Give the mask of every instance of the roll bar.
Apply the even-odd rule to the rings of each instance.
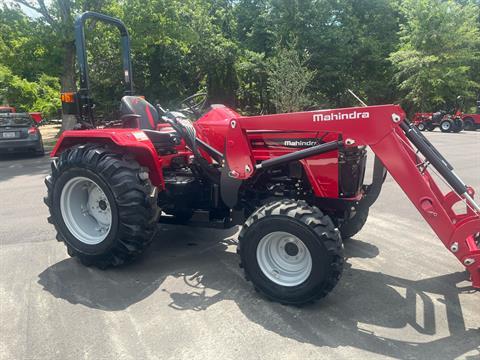
[[[99,13],[87,11],[78,16],[74,25],[76,52],[77,61],[79,69],[80,81],[79,80],[80,87],[78,92],[81,116],[88,119],[93,123],[93,102],[90,93],[90,87],[85,36],[85,24],[88,19],[92,19],[103,22],[116,27],[120,31],[121,39],[122,63],[125,89],[124,91],[125,95],[134,95],[131,55],[130,48],[130,41],[128,31],[125,25],[121,20]]]

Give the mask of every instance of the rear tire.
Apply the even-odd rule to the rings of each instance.
[[[369,207],[362,209],[357,209],[357,211],[353,217],[345,221],[339,226],[339,230],[341,234],[341,236],[344,241],[351,238],[361,231],[366,222],[368,218],[369,212]]]
[[[460,132],[464,129],[464,125],[463,121],[459,118],[455,118],[453,121],[452,131],[455,133],[459,133]]]
[[[425,125],[427,131],[434,131],[435,127],[436,126],[432,124],[434,123],[429,122],[428,121]]]
[[[442,132],[446,133],[452,131],[453,126],[453,122],[450,120],[443,120],[440,124],[440,128]]]
[[[85,266],[93,265],[102,269],[112,266],[117,266],[129,262],[142,253],[152,240],[158,214],[154,189],[148,178],[139,174],[146,172],[137,162],[99,145],[89,144],[74,147],[66,150],[52,164],[52,174],[45,179],[49,195],[43,199],[49,208],[50,214],[48,221],[54,225],[57,232],[57,240],[64,242],[69,255],[78,258]]]
[[[246,278],[251,281],[257,290],[269,299],[285,304],[299,305],[311,302],[324,297],[333,290],[340,278],[343,268],[343,247],[339,231],[335,227],[329,216],[323,214],[318,208],[310,206],[304,201],[284,200],[271,202],[261,207],[251,215],[245,223],[240,233],[238,251],[241,261],[240,266],[244,268]]]
[[[477,128],[476,127],[474,120],[471,118],[469,117],[464,119],[464,130],[469,131],[473,131]]]

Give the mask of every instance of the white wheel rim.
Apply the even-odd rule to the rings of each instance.
[[[75,177],[66,182],[62,190],[60,200],[60,208],[63,220],[66,226],[73,236],[81,242],[88,245],[95,245],[101,243],[107,236],[111,228],[112,220],[112,214],[110,204],[103,190],[91,179],[84,177]]]
[[[446,130],[450,129],[450,123],[446,122],[445,121],[442,125],[442,129]]]
[[[425,126],[423,124],[419,124],[418,126],[419,130],[424,130]]]
[[[286,232],[278,231],[264,236],[260,241],[257,248],[256,254],[258,265],[265,276],[278,285],[290,287],[296,286],[306,281],[310,274],[312,269],[312,259],[309,250],[301,240],[296,236]]]

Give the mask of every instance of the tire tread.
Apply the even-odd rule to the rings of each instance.
[[[50,212],[48,222],[54,225],[57,232],[57,240],[62,242],[66,245],[68,254],[79,259],[81,263],[87,266],[95,266],[101,269],[105,269],[112,266],[118,266],[130,262],[140,255],[148,246],[151,242],[155,232],[157,215],[156,202],[149,199],[152,192],[153,186],[148,179],[142,181],[138,175],[140,171],[146,171],[134,160],[129,158],[102,145],[94,144],[82,144],[63,151],[59,158],[53,161],[51,167],[51,175],[46,177],[45,182],[47,189],[47,196],[43,199]],[[99,174],[109,185],[115,197],[118,210],[119,221],[117,239],[114,246],[107,253],[100,255],[86,255],[75,249],[67,242],[59,227],[53,208],[53,196],[56,182],[63,171],[78,167],[84,168]]]
[[[254,284],[255,290],[270,300],[289,305],[301,305],[311,303],[324,297],[333,290],[340,278],[343,270],[344,263],[343,250],[343,246],[339,231],[334,225],[329,216],[325,215],[317,208],[309,205],[303,200],[298,201],[289,199],[283,199],[268,203],[257,209],[247,220],[239,233],[237,253],[240,257],[240,267],[244,269],[245,279],[250,282],[252,277],[248,273],[248,269],[245,265],[245,255],[242,251],[242,243],[249,240],[246,236],[250,227],[256,222],[263,218],[270,216],[285,216],[299,221],[311,229],[322,243],[332,259],[330,266],[330,271],[323,284],[313,296],[302,298],[298,298],[294,301],[286,301],[280,297],[273,296],[264,292],[261,288]]]

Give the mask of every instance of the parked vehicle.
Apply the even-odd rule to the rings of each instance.
[[[473,131],[479,129],[480,129],[480,111],[476,114],[464,114],[462,115],[462,119],[464,123],[464,129],[468,131]]]
[[[417,127],[421,131],[432,131],[437,127],[443,132],[452,132],[457,133],[463,130],[464,126],[461,116],[457,114],[453,115],[448,114],[446,111],[439,111],[432,113],[415,113],[414,117],[412,121]]]
[[[464,122],[465,130],[472,131],[478,129],[480,129],[480,93],[478,96],[477,103],[477,107],[476,114],[461,114],[462,118]]]
[[[0,114],[7,113],[15,113],[16,111],[17,110],[13,107],[7,106],[0,106]]]
[[[41,134],[39,130],[37,121],[35,121],[31,114],[25,113],[0,113],[0,153],[25,152],[31,152],[40,156],[44,155],[44,148]],[[33,116],[38,119],[38,115]]]
[[[121,20],[88,11],[76,19],[75,34],[80,77],[80,91],[62,95],[63,109],[77,115],[80,130],[64,131],[54,149],[51,174],[45,179],[47,194],[45,201],[50,213],[48,220],[57,230],[57,239],[66,245],[68,254],[88,266],[103,268],[127,263],[143,252],[152,241],[157,223],[180,223],[185,225],[224,228],[242,225],[237,251],[247,279],[266,297],[284,304],[304,304],[326,296],[338,283],[344,266],[343,241],[353,236],[365,225],[370,206],[376,201],[388,171],[448,249],[468,269],[474,288],[480,288],[480,207],[473,199],[474,191],[456,175],[452,166],[422,134],[407,121],[404,111],[397,105],[370,106],[261,116],[243,116],[222,105],[213,105],[205,112],[201,110],[205,100],[202,95],[189,98],[183,112],[166,110],[134,95],[128,32]],[[87,19],[106,22],[119,28],[122,39],[125,96],[121,100],[120,127],[96,129],[86,61],[84,26]],[[364,184],[368,145],[375,155],[372,184]],[[430,173],[433,167],[453,189],[444,195]],[[458,203],[465,203],[464,212],[453,206]]]
[[[435,127],[431,125],[431,121],[433,113],[415,113],[413,118],[412,119],[412,123],[421,131],[426,131],[424,130],[433,131]]]

